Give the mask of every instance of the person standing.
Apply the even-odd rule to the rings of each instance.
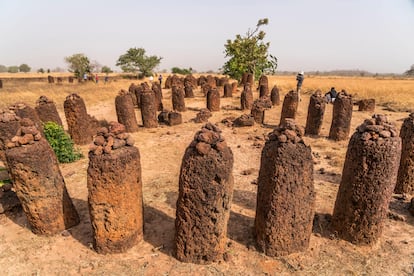
[[[158,78],[160,85],[161,87],[162,83],[162,80],[163,78],[161,74],[160,74]]]
[[[99,80],[98,74],[95,74],[95,81],[97,85]]]
[[[302,70],[301,73],[300,71],[296,77],[297,83],[297,90],[296,90],[298,94],[298,100],[301,101],[300,96],[300,90],[302,86],[304,79],[304,73]]]

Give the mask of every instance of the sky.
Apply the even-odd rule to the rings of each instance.
[[[10,66],[25,63],[34,68],[67,68],[64,57],[77,53],[82,53],[103,65],[119,70],[115,65],[118,58],[130,48],[145,48],[146,54],[163,57],[157,70],[169,69],[173,67],[192,68],[200,72],[220,69],[225,62],[224,45],[228,39],[234,39],[237,33],[243,35],[250,29],[254,29],[259,19],[268,18],[270,23],[261,29],[266,32],[265,42],[270,42],[269,53],[278,58],[278,71],[301,71],[364,70],[374,73],[403,73],[414,64],[414,0],[224,0],[197,1],[193,0],[157,1],[109,0],[0,0],[0,64]]]

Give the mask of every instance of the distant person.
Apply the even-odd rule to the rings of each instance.
[[[95,80],[96,84],[98,84],[99,78],[97,73],[95,76]]]
[[[161,74],[160,74],[158,78],[160,85],[161,87],[162,83],[162,80],[163,78]]]
[[[337,96],[337,92],[334,87],[331,87],[331,90],[326,93],[325,96],[327,102],[330,103],[334,103],[335,100]]]
[[[88,76],[86,72],[83,74],[83,79],[85,83],[88,79]]]
[[[297,90],[296,90],[298,94],[298,100],[301,101],[300,96],[300,90],[302,86],[304,79],[304,73],[302,70],[301,73],[300,71],[296,77],[297,83]]]
[[[106,84],[107,83],[109,78],[107,73],[104,78],[104,83]]]
[[[153,78],[152,74],[149,78],[149,82],[152,83],[154,78]]]

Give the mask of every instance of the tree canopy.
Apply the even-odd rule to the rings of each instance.
[[[414,64],[410,66],[412,67],[404,73],[409,76],[414,76]]]
[[[142,77],[147,77],[152,75],[154,68],[160,64],[162,57],[158,57],[154,55],[150,56],[145,55],[146,51],[142,48],[130,48],[126,53],[120,56],[116,64],[116,65],[121,67],[124,72],[131,72],[136,73],[140,72]]]
[[[19,66],[19,70],[20,72],[24,72],[26,73],[31,71],[31,67],[30,67],[26,64],[22,64]]]
[[[248,30],[245,36],[238,34],[234,40],[229,39],[225,45],[225,57],[230,59],[223,65],[223,72],[233,78],[237,79],[241,79],[241,77],[244,72],[253,73],[257,77],[264,73],[274,73],[277,67],[277,59],[275,56],[268,54],[270,43],[263,41],[266,33],[259,28],[262,26],[268,24],[268,19],[264,18],[259,20],[254,30]]]
[[[92,70],[89,58],[85,55],[81,53],[76,53],[78,54],[74,54],[71,56],[65,57],[65,62],[68,64],[69,68],[69,72],[71,72],[78,78],[82,76],[86,73],[90,73]]]
[[[176,67],[173,67],[171,70],[172,73],[174,74],[178,74],[187,75],[192,74],[192,68],[190,67],[189,69]]]

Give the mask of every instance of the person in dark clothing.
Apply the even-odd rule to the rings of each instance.
[[[304,73],[302,70],[301,73],[300,71],[296,77],[297,83],[297,92],[299,93],[300,90],[304,80]]]
[[[325,94],[326,101],[329,103],[333,103],[335,100],[337,96],[337,92],[334,87],[331,87],[331,90]]]
[[[163,78],[161,74],[160,74],[158,78],[160,85],[161,87],[162,83],[162,80]]]

